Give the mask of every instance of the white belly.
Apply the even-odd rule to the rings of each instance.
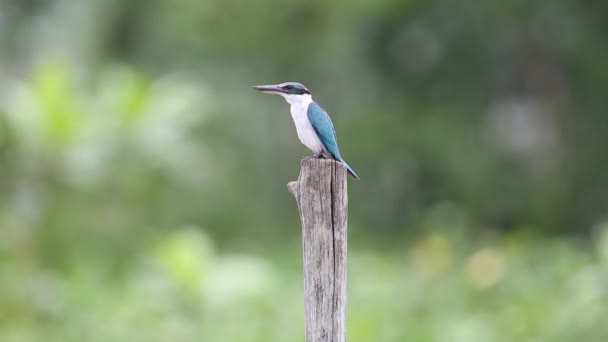
[[[324,149],[322,144],[310,122],[308,118],[307,111],[307,104],[305,107],[300,105],[292,104],[291,109],[291,114],[295,124],[297,132],[298,137],[303,144],[315,153],[319,153]]]

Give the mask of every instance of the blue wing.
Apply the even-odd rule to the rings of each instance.
[[[330,118],[326,111],[313,101],[308,107],[307,114],[313,128],[324,147],[333,157],[335,159],[343,163],[346,167],[351,175],[354,179],[360,179],[357,175],[343,159],[341,156],[337,143],[336,133]]]
[[[329,152],[336,160],[341,160],[341,158],[337,143],[337,140],[334,128],[330,118],[326,111],[313,101],[309,106],[307,111],[308,117],[313,128],[327,152]]]

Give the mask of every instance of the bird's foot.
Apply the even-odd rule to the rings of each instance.
[[[314,155],[310,156],[306,156],[302,159],[304,160],[313,159],[325,159],[325,157],[322,152],[318,152],[320,153],[315,153]]]

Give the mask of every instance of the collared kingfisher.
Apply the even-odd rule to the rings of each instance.
[[[332,122],[326,111],[313,101],[310,91],[302,84],[295,82],[287,82],[275,85],[266,85],[254,86],[253,88],[260,91],[271,94],[276,94],[281,96],[291,105],[290,112],[295,124],[298,137],[303,144],[315,153],[314,157],[319,158],[329,158],[334,159],[344,164],[348,172],[354,179],[358,180],[359,178],[349,165],[345,162],[340,153],[337,143],[337,139]]]

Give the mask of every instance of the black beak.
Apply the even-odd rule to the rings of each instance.
[[[256,89],[256,90],[267,93],[284,93],[283,89],[277,85],[260,85],[258,86],[253,86],[252,88]]]

